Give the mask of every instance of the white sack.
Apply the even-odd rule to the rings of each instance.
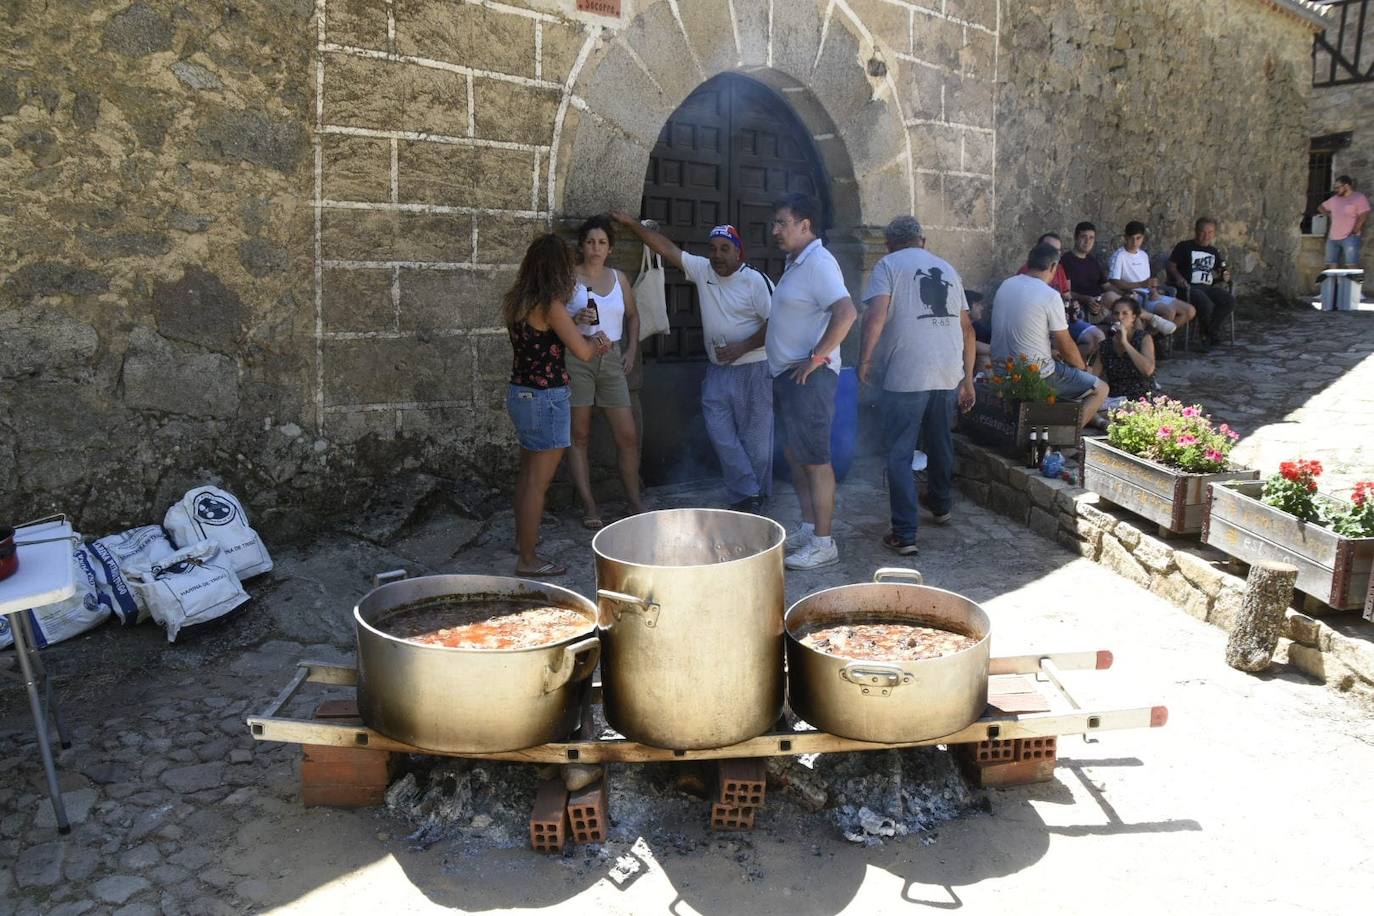
[[[89,549],[95,562],[95,569],[103,590],[114,600],[114,611],[122,624],[131,625],[148,619],[148,611],[127,581],[128,569],[152,565],[173,554],[175,548],[159,525],[148,525],[99,539],[91,544]]]
[[[72,551],[71,560],[76,591],[72,596],[60,602],[22,612],[28,615],[35,642],[39,648],[76,636],[103,623],[113,611],[114,603],[109,594],[102,590],[97,570],[98,565],[88,552],[86,546],[77,544]],[[10,617],[0,617],[0,650],[13,644]]]
[[[248,600],[235,571],[212,540],[204,540],[178,551],[155,564],[126,570],[128,581],[155,621],[166,629],[169,642],[173,642],[182,627],[206,622],[222,616]]]
[[[250,525],[246,513],[238,500],[228,492],[212,486],[201,486],[189,491],[167,511],[163,524],[177,547],[182,548],[203,540],[211,540],[220,547],[223,560],[232,565],[241,580],[271,571],[273,563],[260,537]]]

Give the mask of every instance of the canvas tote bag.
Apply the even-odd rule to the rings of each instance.
[[[667,309],[665,279],[665,272],[661,258],[646,245],[643,248],[639,273],[632,288],[640,319],[639,337],[642,341],[655,334],[666,333],[670,328]]]

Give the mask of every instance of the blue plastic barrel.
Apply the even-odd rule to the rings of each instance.
[[[836,391],[836,403],[831,435],[831,461],[837,481],[842,481],[850,470],[857,450],[859,416],[859,397],[860,387],[855,369],[846,367],[841,370]],[[781,436],[775,421],[774,477],[778,479],[790,482],[790,470],[785,457]]]

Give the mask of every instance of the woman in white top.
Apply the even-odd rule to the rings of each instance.
[[[585,336],[603,332],[613,343],[624,342],[590,361],[583,361],[568,353],[565,360],[571,381],[571,444],[569,463],[575,485],[584,506],[583,526],[594,531],[603,525],[591,486],[588,455],[592,408],[602,408],[617,449],[619,469],[632,515],[642,512],[639,475],[639,441],[626,378],[633,368],[638,357],[639,319],[632,290],[624,273],[606,265],[614,241],[611,220],[598,215],[581,224],[577,233],[580,261],[577,271],[578,284],[568,308]]]

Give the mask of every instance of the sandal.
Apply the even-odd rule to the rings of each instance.
[[[604,527],[604,521],[598,516],[590,515],[583,517],[581,523],[584,529],[596,531]]]
[[[514,573],[518,576],[529,577],[554,577],[566,574],[568,570],[566,566],[550,561],[545,561],[538,568],[531,570],[522,570],[517,566]]]

